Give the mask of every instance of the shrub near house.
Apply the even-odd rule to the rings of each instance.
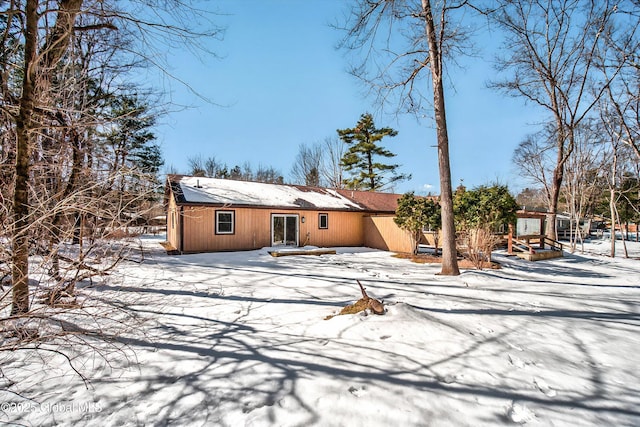
[[[516,212],[518,208],[516,200],[509,192],[507,186],[495,185],[490,187],[486,186],[480,186],[468,191],[463,187],[459,187],[454,194],[454,213],[456,220],[456,229],[460,236],[459,245],[464,248],[465,254],[479,270],[483,267],[483,263],[491,260],[491,254],[500,240],[499,233],[503,233],[506,225],[516,223]]]
[[[403,195],[399,201],[394,222],[401,228],[409,232],[413,243],[413,253],[417,254],[419,250],[419,245],[424,238],[424,232],[427,230],[434,232],[434,239],[436,254],[438,249],[438,237],[441,224],[441,214],[440,205],[432,198],[415,196],[412,191]]]

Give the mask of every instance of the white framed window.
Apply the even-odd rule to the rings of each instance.
[[[318,228],[321,229],[328,229],[328,214],[326,213],[319,213],[318,224]]]
[[[295,214],[272,214],[271,224],[271,246],[278,246],[282,245],[291,246],[298,246],[299,242],[299,215]]]
[[[215,211],[215,234],[235,234],[235,211]]]

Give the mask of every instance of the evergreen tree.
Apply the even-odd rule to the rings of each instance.
[[[118,189],[123,200],[135,199],[141,201],[138,195],[143,194],[153,195],[156,199],[160,197],[160,180],[158,175],[164,162],[160,148],[156,141],[156,135],[150,130],[155,126],[156,117],[147,103],[136,95],[125,94],[116,96],[110,96],[106,112],[108,123],[103,134],[102,155],[101,161],[109,172],[107,180],[111,183],[110,188]]]
[[[515,199],[510,193],[507,187],[502,185],[485,186],[483,185],[468,191],[464,186],[459,186],[454,195],[454,209],[456,222],[460,231],[485,227],[494,232],[498,232],[502,226],[509,224],[515,224],[516,220],[516,211],[520,208]]]
[[[463,186],[458,187],[453,197],[454,211],[459,241],[465,249],[465,255],[478,269],[482,269],[485,262],[491,262],[491,253],[500,242],[502,234],[507,231],[502,228],[506,225],[516,223],[516,212],[519,207],[515,199],[509,192],[507,187],[502,185],[494,185],[490,187],[481,186],[469,191]]]
[[[350,147],[342,158],[341,163],[345,171],[353,173],[351,178],[344,179],[345,186],[350,189],[376,191],[384,188],[400,180],[411,178],[408,175],[396,174],[397,164],[386,164],[375,161],[376,157],[392,158],[396,155],[377,144],[386,136],[395,137],[398,131],[388,127],[376,129],[371,113],[365,113],[361,117],[355,128],[337,130],[340,139]]]
[[[417,254],[421,237],[424,229],[428,228],[436,233],[434,236],[437,255],[438,249],[438,233],[441,227],[441,214],[440,205],[430,198],[422,197],[416,197],[412,191],[403,195],[398,201],[398,205],[394,222],[402,229],[408,231],[411,235],[414,248],[412,253]]]

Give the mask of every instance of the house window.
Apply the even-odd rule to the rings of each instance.
[[[171,228],[174,229],[175,229],[175,212],[171,212]]]
[[[216,211],[216,226],[215,230],[216,234],[234,234],[234,229],[235,211]]]
[[[319,218],[318,225],[319,229],[328,229],[328,214],[326,213],[321,213],[319,214]]]

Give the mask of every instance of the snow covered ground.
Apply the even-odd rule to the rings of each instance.
[[[458,277],[437,276],[439,265],[417,264],[393,257],[387,252],[339,247],[337,255],[270,257],[265,249],[259,251],[173,256],[165,255],[156,238],[147,237],[144,261],[125,263],[103,284],[81,288],[87,307],[82,313],[104,313],[109,319],[95,320],[84,315],[68,315],[68,324],[95,330],[98,326],[109,340],[82,337],[93,349],[76,345],[67,350],[74,368],[88,379],[86,384],[62,355],[46,351],[26,350],[0,354],[0,424],[132,426],[138,425],[287,426],[480,426],[523,424],[534,426],[640,426],[639,358],[640,342],[640,245],[629,244],[633,259],[610,259],[597,254],[609,252],[608,241],[588,243],[589,253],[533,263],[497,254],[502,270],[465,271]],[[385,316],[346,315],[323,319],[361,296],[356,279],[361,281],[371,296],[384,300],[389,310]]]

